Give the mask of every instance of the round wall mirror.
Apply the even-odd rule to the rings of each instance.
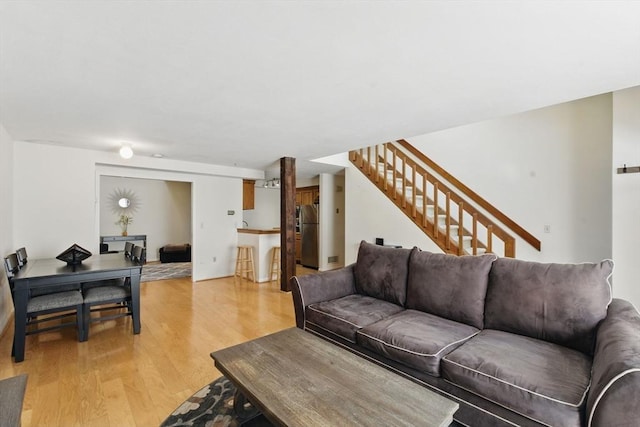
[[[109,196],[109,203],[112,211],[119,215],[125,214],[130,215],[138,210],[140,202],[133,191],[126,189],[115,189]]]

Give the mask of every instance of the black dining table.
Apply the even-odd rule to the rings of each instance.
[[[132,312],[133,334],[139,334],[141,329],[140,318],[140,280],[142,265],[120,254],[108,254],[94,255],[77,265],[69,265],[57,259],[29,259],[28,263],[14,276],[14,308],[15,312],[14,333],[14,362],[20,362],[24,360],[25,343],[25,333],[27,314],[27,306],[31,289],[44,288],[68,284],[75,284],[112,279],[125,278],[130,278]]]

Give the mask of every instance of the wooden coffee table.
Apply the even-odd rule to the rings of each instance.
[[[407,379],[325,340],[297,328],[293,328],[211,353],[217,367],[258,410],[276,426],[448,426],[452,423],[453,415],[458,408],[457,404]],[[239,403],[243,403],[242,396],[237,396]]]

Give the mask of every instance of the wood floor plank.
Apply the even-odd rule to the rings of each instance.
[[[126,395],[126,391],[123,382],[122,378],[116,378],[103,383],[103,387],[105,394],[107,409],[107,415],[108,425],[113,427],[120,426],[134,426],[135,422],[133,414]]]
[[[77,417],[85,425],[95,425],[107,418],[108,413],[104,391],[102,387],[97,370],[90,370],[81,374],[80,385],[81,394],[78,401],[79,405]]]
[[[0,338],[0,375],[6,377],[24,373],[29,375],[22,419],[23,427],[87,426],[96,427],[156,426],[188,396],[221,375],[214,367],[210,352],[266,335],[295,325],[291,293],[281,292],[277,283],[271,282],[259,284],[236,278],[226,278],[192,283],[189,278],[141,283],[141,334],[132,335],[130,317],[92,324],[88,342],[78,343],[75,330],[71,328],[27,337],[24,362],[15,364],[10,358],[13,325],[9,326]]]

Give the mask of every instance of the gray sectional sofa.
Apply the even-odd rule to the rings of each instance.
[[[291,278],[297,326],[340,345],[412,379],[461,404],[454,418],[460,424],[471,426],[640,426],[640,314],[629,302],[612,298],[609,280],[613,267],[611,260],[590,264],[543,264],[487,255],[458,257],[412,249],[393,249],[361,242],[356,263],[339,270]]]

